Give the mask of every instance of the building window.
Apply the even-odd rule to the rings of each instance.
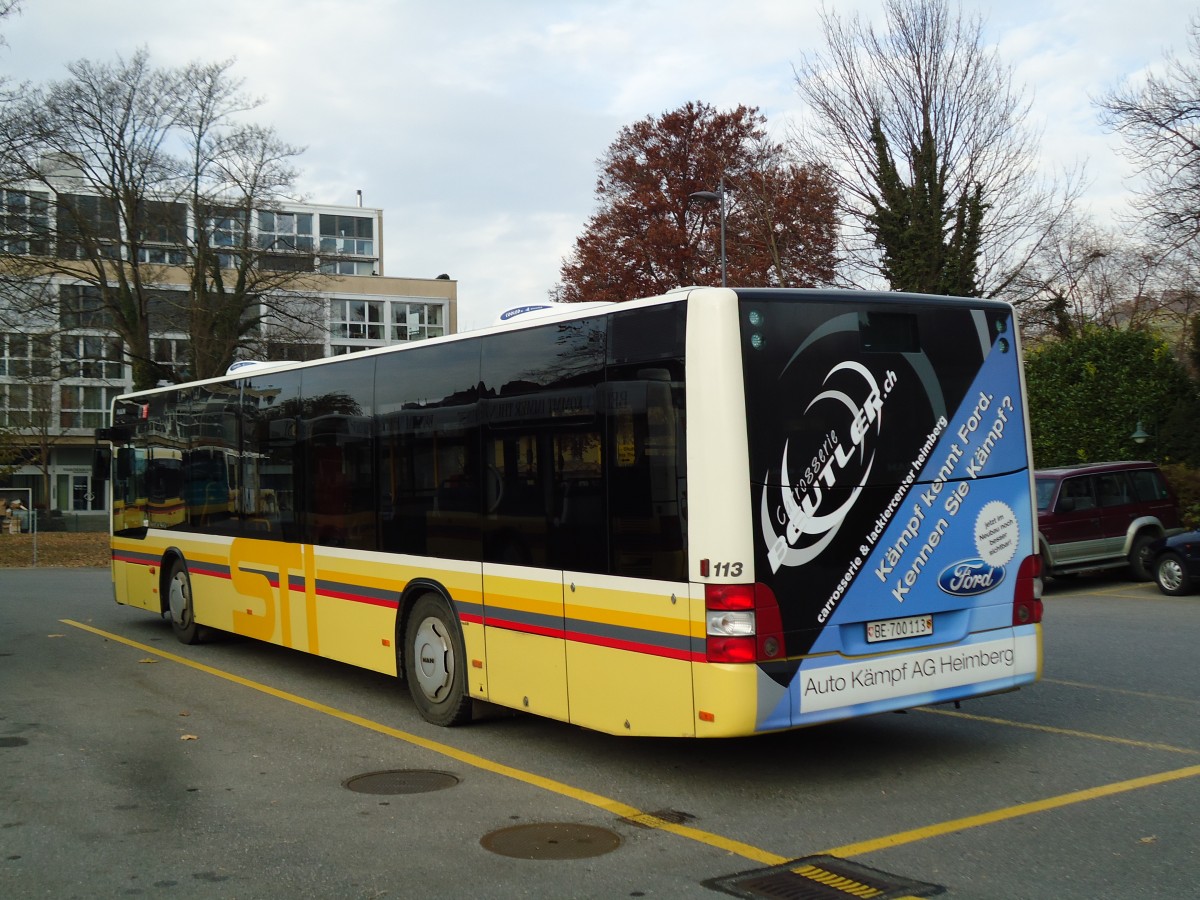
[[[151,264],[181,266],[186,263],[186,254],[183,250],[166,247],[151,247],[143,246],[138,248],[138,258],[140,263]]]
[[[287,361],[294,362],[320,359],[324,357],[324,344],[295,341],[279,341],[267,340],[266,345],[266,360],[271,361]]]
[[[444,319],[445,307],[441,304],[392,302],[391,307],[392,341],[415,341],[445,335]]]
[[[187,208],[185,204],[144,199],[139,206],[142,219],[137,251],[139,262],[166,265],[183,265],[186,260],[185,244],[187,239],[186,232]]]
[[[384,319],[384,301],[335,299],[331,303],[331,336],[335,338],[377,341],[382,342],[385,336]]]
[[[152,339],[152,349],[153,361],[161,367],[171,370],[179,378],[185,377],[188,363],[188,340],[184,338],[168,338],[160,337]]]
[[[313,213],[293,213],[258,211],[258,245],[261,249],[287,253],[312,253],[314,249],[313,222]]]
[[[176,333],[186,334],[190,332],[191,298],[189,292],[182,290],[152,290],[146,290],[147,302],[146,312],[151,334]]]
[[[290,272],[311,271],[313,267],[313,256],[315,241],[313,230],[313,214],[258,211],[257,245],[264,252],[260,258],[260,265],[264,268],[276,271]]]
[[[60,389],[60,427],[65,429],[72,428],[94,429],[105,425],[108,409],[113,399],[123,392],[119,387],[86,386],[61,384]]]
[[[53,365],[51,357],[52,342],[49,335],[11,333],[0,336],[0,375],[16,378],[48,378],[53,376]]]
[[[205,218],[209,246],[218,250],[218,262],[220,268],[229,269],[238,267],[241,251],[245,251],[245,239],[247,227],[247,216],[245,212],[234,208],[212,207],[207,209],[207,214]]]
[[[0,384],[0,423],[9,428],[31,428],[47,422],[51,413],[52,384]]]
[[[86,378],[113,381],[123,379],[124,365],[122,359],[122,344],[117,338],[95,335],[65,335],[60,338],[61,370],[64,378]]]
[[[60,194],[57,198],[56,216],[58,241],[57,245],[58,257],[66,259],[122,258],[116,202],[110,198],[82,195]]]
[[[49,195],[44,192],[23,192],[0,189],[0,252],[24,255],[49,255]]]
[[[347,215],[321,214],[320,219],[320,250],[322,255],[333,254],[348,256],[374,256],[373,226],[374,222],[373,218]]]
[[[321,274],[336,275],[375,275],[375,260],[331,260],[327,258],[322,258],[320,268]]]
[[[59,285],[59,317],[61,327],[68,330],[87,329],[111,330],[113,326],[113,319],[109,310],[105,307],[98,289],[88,285]]]

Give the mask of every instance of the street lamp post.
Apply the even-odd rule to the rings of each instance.
[[[1140,446],[1144,445],[1148,442],[1153,442],[1151,453],[1153,454],[1155,450],[1157,428],[1155,427],[1148,431],[1144,427],[1142,420],[1138,419],[1135,431],[1129,436],[1133,441]]]
[[[726,268],[726,249],[725,245],[726,213],[724,173],[721,173],[718,191],[700,191],[691,193],[688,197],[688,201],[697,201],[710,203],[715,202],[719,204],[721,287],[727,287]]]

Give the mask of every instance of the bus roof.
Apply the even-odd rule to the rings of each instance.
[[[362,358],[452,342],[559,321],[568,321],[593,315],[600,309],[633,309],[686,300],[693,294],[724,291],[748,300],[793,297],[799,300],[851,300],[892,303],[920,301],[981,307],[1012,307],[1004,301],[975,298],[964,298],[882,291],[866,291],[838,288],[725,288],[706,286],[681,286],[661,295],[620,302],[597,301],[593,302],[528,304],[511,308],[501,313],[494,324],[480,328],[399,345],[395,344],[365,349],[349,356]],[[233,363],[224,375],[204,380],[167,385],[124,394],[122,398],[150,395],[187,386],[237,380],[267,371],[277,371],[331,364],[349,357],[337,356],[305,361],[242,361]]]

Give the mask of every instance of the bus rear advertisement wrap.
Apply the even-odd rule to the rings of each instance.
[[[773,729],[1008,689],[1036,679],[1040,661],[1038,625],[1013,626],[1013,604],[1020,566],[1034,551],[1025,412],[1012,315],[1005,305],[925,298],[925,303],[878,300],[852,309],[837,303],[786,304],[746,291],[741,300],[752,492],[759,533],[755,554],[756,577],[770,586],[780,605],[788,660],[765,665],[777,687],[759,729]]]
[[[1040,607],[1024,392],[1012,309],[1002,302],[844,291],[691,288],[628,303],[537,308],[489,329],[317,361],[242,368],[225,377],[118,397],[111,425],[96,436],[111,443],[112,572],[116,601],[164,615],[185,644],[224,630],[396,676],[406,681],[416,713],[439,726],[465,723],[479,700],[615,734],[708,737],[745,735],[1008,690],[1037,679],[1040,667]]]

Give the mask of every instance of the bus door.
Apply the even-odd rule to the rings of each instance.
[[[111,496],[113,577],[118,597],[124,596],[129,604],[155,612],[161,609],[158,593],[157,557],[147,552],[144,541],[149,525],[149,487],[147,481],[148,460],[146,448],[135,444],[132,436],[121,442],[114,442],[112,466]]]
[[[483,585],[489,699],[563,721],[569,720],[564,599],[564,543],[578,518],[603,491],[599,479],[588,479],[583,467],[572,466],[572,478],[565,478],[567,456],[584,458],[598,453],[599,431],[603,424],[596,398],[604,378],[606,319],[601,317],[492,335],[483,339],[480,362],[480,386],[484,474]],[[599,546],[588,549],[602,555]]]
[[[485,497],[483,585],[489,700],[564,721],[569,720],[567,705],[562,572],[548,567],[552,495],[552,460],[546,437],[533,430],[500,427],[488,429],[485,441]]]
[[[685,497],[681,385],[666,368],[656,366],[621,372],[604,386],[605,427],[575,460],[565,453],[565,476],[604,479],[605,491],[590,508],[568,511],[577,524],[563,556],[569,702],[572,723],[614,734],[694,734],[689,592],[687,584],[683,521]],[[585,548],[608,545],[608,561],[584,556]]]

